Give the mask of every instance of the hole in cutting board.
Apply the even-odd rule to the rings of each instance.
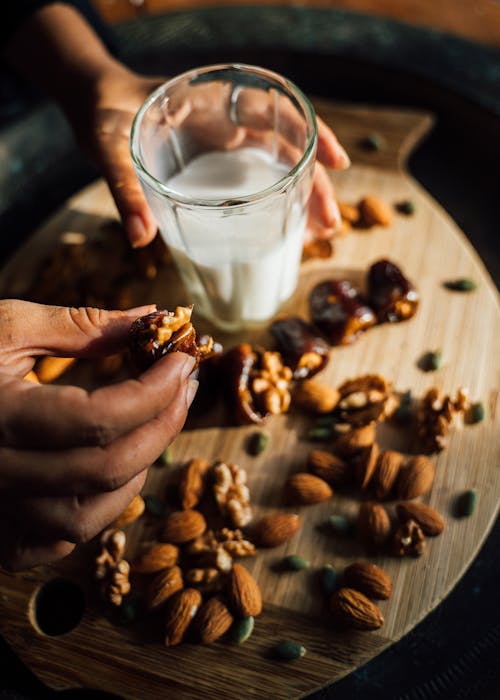
[[[38,589],[32,599],[30,609],[30,618],[33,625],[40,633],[49,636],[58,636],[66,634],[76,628],[82,619],[85,608],[85,598],[83,590],[74,582],[64,578],[56,578],[47,582]]]

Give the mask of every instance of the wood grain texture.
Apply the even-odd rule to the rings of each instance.
[[[301,532],[287,544],[244,562],[262,586],[266,608],[249,641],[240,648],[221,642],[205,647],[188,644],[168,650],[161,645],[161,626],[119,627],[103,616],[90,575],[93,550],[92,542],[58,564],[15,575],[0,573],[0,629],[5,638],[42,680],[56,689],[77,686],[97,687],[131,699],[175,697],[181,700],[209,697],[228,698],[297,698],[341,677],[405,634],[446,596],[471,562],[489,530],[497,513],[500,481],[498,468],[500,408],[498,396],[500,332],[498,296],[483,266],[468,241],[442,209],[402,169],[409,149],[433,122],[429,115],[415,112],[343,106],[318,101],[317,110],[333,126],[352,157],[353,167],[332,177],[340,199],[351,203],[372,192],[390,203],[410,198],[417,206],[412,217],[395,216],[392,228],[352,232],[338,240],[334,259],[303,263],[298,291],[286,306],[306,315],[308,293],[316,282],[337,275],[361,282],[370,263],[385,255],[399,263],[421,291],[422,304],[415,318],[405,323],[373,328],[351,347],[335,348],[321,379],[334,386],[355,375],[378,372],[392,380],[399,391],[410,389],[418,396],[434,384],[448,393],[467,385],[473,399],[483,400],[488,410],[485,422],[453,432],[449,447],[435,459],[437,475],[431,494],[421,499],[444,515],[448,526],[442,535],[429,541],[428,551],[422,559],[369,558],[388,571],[393,580],[394,596],[380,604],[387,621],[379,632],[338,632],[329,621],[316,577],[318,568],[328,562],[340,571],[345,565],[367,557],[357,540],[330,537],[318,528],[333,513],[356,514],[360,502],[356,494],[335,494],[332,501],[298,509],[305,521]],[[268,420],[272,446],[259,457],[248,457],[244,445],[253,427],[197,427],[195,422],[179,436],[172,447],[174,469],[194,457],[235,462],[247,467],[253,503],[258,516],[282,506],[282,486],[289,473],[301,470],[313,445],[304,438],[309,421],[296,413]],[[42,256],[66,229],[93,233],[104,217],[116,215],[105,185],[99,181],[73,198],[31,238],[0,276],[0,295],[9,286],[22,292]],[[30,599],[41,584],[59,574],[79,582],[86,594],[87,608],[81,624],[65,637],[51,638],[37,633],[29,619]],[[155,279],[145,301],[153,300],[161,306],[188,300],[172,272]],[[268,658],[269,646],[283,638],[295,639],[307,647],[306,657],[291,663],[279,663]],[[148,516],[127,528],[129,557],[141,540],[154,538],[158,522]],[[470,519],[454,519],[453,506],[457,493],[468,488],[478,489],[478,506]],[[303,554],[311,561],[311,569],[294,573],[277,573],[271,565],[291,552]],[[376,436],[382,448],[405,449],[409,436],[383,425]],[[152,469],[143,493],[163,495],[174,470]],[[427,374],[420,371],[415,363],[423,352],[440,348],[445,362],[439,371]],[[442,287],[443,280],[469,276],[480,283],[473,294],[455,294]],[[359,148],[359,137],[376,130],[387,140],[387,150],[370,154]],[[235,337],[216,334],[228,346],[242,339],[268,341],[266,330]],[[200,330],[210,328],[199,321]]]

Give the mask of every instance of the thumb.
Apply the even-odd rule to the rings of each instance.
[[[11,347],[4,346],[3,352],[13,352],[17,358],[25,354],[30,356],[47,355],[84,357],[101,354],[110,354],[124,348],[126,344],[131,324],[135,318],[150,313],[157,308],[153,305],[142,306],[125,311],[110,311],[87,307],[68,307],[50,306],[14,300],[0,303],[0,317],[7,326],[6,336]]]

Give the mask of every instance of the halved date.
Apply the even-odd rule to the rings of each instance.
[[[298,317],[287,317],[276,320],[272,324],[270,330],[276,341],[278,349],[283,357],[284,363],[292,369],[294,379],[299,380],[307,379],[317,373],[325,367],[328,361],[329,347],[325,340],[319,336],[315,328],[304,320]]]
[[[310,296],[310,308],[313,321],[332,345],[347,344],[353,343],[360,334],[376,323],[376,317],[374,311],[364,301],[357,289],[347,280],[328,280],[315,286]]]
[[[382,259],[371,266],[368,273],[368,296],[369,302],[376,312],[379,322],[398,322],[411,318],[417,311],[419,300],[419,294],[412,284],[404,275],[399,267],[387,259]]]

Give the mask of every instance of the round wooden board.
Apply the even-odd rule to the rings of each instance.
[[[317,102],[318,111],[334,128],[354,159],[351,169],[333,176],[338,195],[344,202],[355,202],[370,192],[391,203],[411,198],[417,207],[414,216],[395,215],[391,228],[351,232],[336,243],[335,258],[304,263],[299,288],[287,307],[307,316],[307,295],[316,282],[336,275],[360,281],[371,262],[386,256],[398,263],[420,290],[422,302],[416,317],[409,322],[372,329],[351,347],[333,349],[321,380],[337,387],[344,379],[367,373],[379,373],[391,380],[398,391],[410,389],[417,397],[432,385],[452,394],[458,387],[467,386],[473,399],[484,401],[488,415],[483,423],[453,431],[449,447],[435,459],[437,475],[431,494],[422,500],[443,513],[448,524],[442,536],[428,541],[428,550],[421,559],[370,558],[390,573],[395,591],[389,601],[381,603],[386,622],[379,632],[340,632],[331,625],[316,579],[318,567],[331,562],[337,569],[366,556],[358,541],[329,536],[318,528],[333,513],[357,514],[359,495],[336,494],[328,503],[298,509],[305,520],[301,532],[286,545],[244,561],[263,589],[265,608],[249,641],[240,647],[221,642],[205,647],[188,644],[166,650],[149,630],[114,625],[100,613],[91,576],[93,544],[86,545],[58,564],[19,574],[0,573],[0,632],[40,678],[54,688],[85,686],[110,691],[131,699],[174,697],[178,699],[215,698],[297,698],[340,678],[404,635],[444,598],[470,564],[493,523],[498,509],[499,403],[498,389],[500,334],[498,295],[484,267],[461,231],[439,207],[402,169],[409,149],[431,125],[431,116],[419,112],[355,107]],[[272,446],[259,457],[249,457],[244,446],[253,427],[222,428],[217,426],[184,430],[171,448],[175,467],[194,457],[239,463],[247,468],[252,498],[257,516],[282,506],[282,485],[288,474],[301,469],[313,445],[304,438],[309,420],[293,412],[267,421]],[[105,185],[99,181],[68,201],[61,211],[36,232],[0,275],[0,293],[25,288],[41,258],[54,245],[62,231],[75,230],[92,234],[105,218],[116,214]],[[48,637],[37,632],[30,619],[30,601],[41,584],[60,574],[78,582],[87,593],[87,608],[79,626],[63,637]],[[187,299],[171,269],[154,280],[146,298],[137,300],[170,307]],[[279,663],[268,658],[269,646],[285,637],[304,643],[307,655],[294,663]],[[311,569],[296,573],[277,573],[272,565],[284,555],[298,551],[311,561]],[[458,519],[453,516],[454,501],[461,491],[473,488],[478,491],[478,504],[471,518]],[[128,556],[132,556],[140,540],[154,536],[155,523],[147,517],[128,527]],[[408,435],[383,425],[377,434],[381,448],[406,449]],[[445,363],[438,372],[422,373],[416,362],[425,351],[441,349]],[[171,469],[152,469],[143,493],[163,495]],[[377,154],[359,150],[359,138],[374,130],[384,135],[388,146]],[[469,276],[480,284],[474,293],[462,294],[447,291],[442,281]],[[266,341],[266,332],[252,332],[237,337],[216,335],[228,346],[241,340]]]

